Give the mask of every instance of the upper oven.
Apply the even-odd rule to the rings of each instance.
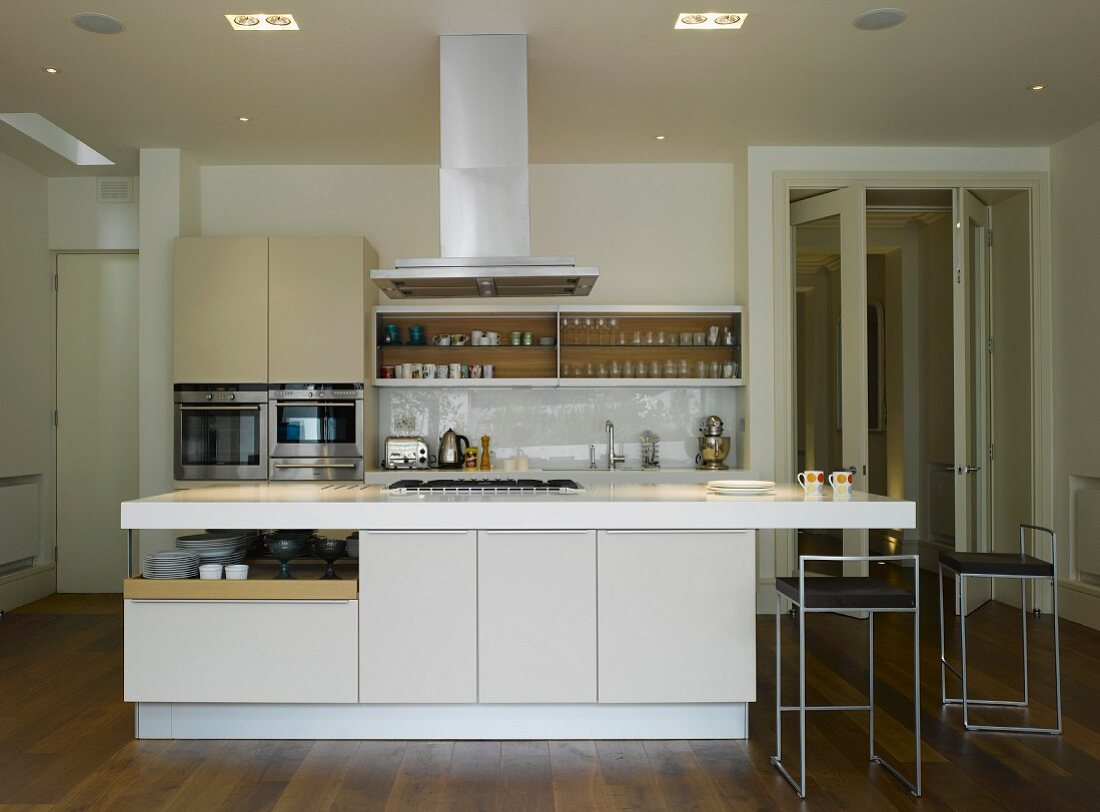
[[[176,384],[174,388],[174,475],[177,480],[266,480],[268,476],[267,384]]]
[[[269,430],[271,459],[303,458],[364,458],[363,415],[364,387],[362,383],[342,384],[272,384],[269,388]]]

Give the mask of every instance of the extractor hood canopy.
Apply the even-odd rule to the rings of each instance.
[[[439,173],[441,258],[398,259],[393,270],[372,270],[371,279],[391,298],[518,296],[587,296],[599,275],[597,267],[576,267],[572,257],[530,257],[530,232],[527,124],[526,35],[520,35],[440,36],[441,156]]]

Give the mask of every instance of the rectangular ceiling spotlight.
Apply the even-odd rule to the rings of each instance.
[[[280,31],[299,30],[299,26],[293,15],[286,13],[271,13],[259,12],[246,14],[228,14],[224,15],[234,30],[241,31]]]
[[[733,30],[742,28],[748,13],[722,12],[712,13],[708,12],[683,12],[678,15],[674,28],[685,30]]]

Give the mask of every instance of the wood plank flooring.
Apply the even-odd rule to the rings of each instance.
[[[795,809],[802,806],[767,761],[774,743],[774,627],[772,617],[759,618],[759,701],[752,706],[748,741],[507,741],[501,742],[271,741],[134,741],[132,707],[122,702],[122,615],[118,596],[53,596],[0,619],[0,812],[17,809],[202,810],[524,810],[635,810],[642,811]],[[960,709],[940,706],[935,578],[924,578],[921,632],[924,798],[914,800],[886,772],[867,762],[866,713],[810,714],[808,724],[809,807],[816,809],[1096,809],[1100,792],[1100,708],[1093,699],[1100,674],[1100,632],[1063,621],[1063,679],[1066,732],[1061,738],[963,733]],[[880,752],[907,772],[911,770],[911,619],[882,615],[876,622],[877,734]],[[861,703],[866,684],[866,622],[820,614],[807,621],[809,702]],[[1018,611],[991,603],[974,614],[970,625],[975,689],[1009,695],[1019,689]],[[1042,617],[1030,639],[1034,705],[1027,717],[1044,725],[1052,720],[1053,676],[1049,668],[1051,619]],[[784,618],[784,701],[794,701],[796,627]],[[784,722],[785,755],[794,764],[794,715]],[[889,579],[903,577],[900,572],[882,568]],[[989,711],[986,718],[1003,720],[1006,714]],[[952,622],[948,644],[958,643]]]

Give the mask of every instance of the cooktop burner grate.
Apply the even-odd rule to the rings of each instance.
[[[541,494],[571,494],[580,493],[585,490],[576,481],[565,479],[544,480],[528,479],[456,479],[420,480],[407,479],[395,482],[381,489],[383,493],[401,495],[424,494],[503,494],[518,495]]]

